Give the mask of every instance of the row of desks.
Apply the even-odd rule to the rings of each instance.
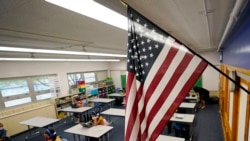
[[[76,137],[75,136],[78,136],[78,140],[80,141],[80,137],[81,135],[87,137],[100,138],[104,135],[110,132],[113,128],[112,126],[106,126],[102,125],[94,126],[90,128],[83,127],[82,125],[78,124],[65,130],[64,132],[70,133],[75,135],[74,136],[74,141],[76,141]],[[19,123],[21,124],[28,125],[30,128],[30,126],[43,128],[47,128],[47,127],[52,125],[59,121],[58,119],[55,119],[43,117],[35,117]],[[157,140],[158,141],[163,141],[167,140],[176,141],[184,141],[184,139],[180,138],[162,135],[160,135]],[[117,112],[117,111],[122,114],[116,114],[116,115],[121,116],[121,115],[125,116],[125,111],[122,109],[113,109],[113,108],[103,112],[106,113],[112,113],[113,116],[114,115],[113,112]]]
[[[71,133],[78,136],[82,135],[88,137],[100,138],[103,135],[111,131],[113,127],[111,126],[97,126],[89,128],[85,128],[83,127],[79,124],[78,124],[64,131],[70,133]],[[53,119],[42,117],[36,117],[20,122],[20,124],[22,124],[27,125],[29,130],[30,130],[31,125],[33,127],[46,128],[50,126],[59,121],[59,119]],[[194,118],[194,114],[178,114],[176,112],[170,120],[172,121],[188,123],[192,123]],[[59,111],[75,113],[87,113],[94,107],[86,107],[74,108],[69,107],[61,109]],[[111,108],[107,110],[100,113],[104,115],[119,116],[125,117],[125,109],[119,109]],[[111,104],[115,99],[100,98],[95,98],[97,99],[92,99],[89,101],[103,103],[107,104]],[[183,102],[180,106],[180,108],[195,108],[195,103],[189,103]],[[166,138],[176,138],[162,135],[159,137],[157,141],[166,140]],[[117,97],[122,97],[125,95],[115,94],[111,94],[109,96],[114,97],[119,96]],[[190,97],[190,99],[195,99],[195,97]],[[177,117],[181,116],[184,118],[179,118]],[[174,141],[176,140],[170,139]],[[179,141],[181,140],[177,140],[175,141]],[[75,140],[75,135],[74,138]]]

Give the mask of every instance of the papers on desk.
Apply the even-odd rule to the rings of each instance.
[[[155,140],[158,141],[185,141],[185,139],[183,138],[176,137],[164,135],[159,135],[157,139]]]
[[[177,114],[176,113],[175,118],[182,119],[184,118],[184,115]]]

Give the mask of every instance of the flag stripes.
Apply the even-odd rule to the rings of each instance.
[[[128,63],[127,70],[128,68],[127,78],[126,97],[125,140],[128,141],[155,141],[158,136],[162,131],[171,117],[195,83],[206,67],[207,63],[190,52],[182,45],[181,45],[171,37],[166,35],[160,31],[149,22],[142,17],[139,17],[137,12],[130,14],[130,28],[128,48]]]

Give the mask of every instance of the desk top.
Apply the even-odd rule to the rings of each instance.
[[[59,121],[59,119],[56,119],[44,117],[36,117],[32,118],[18,123],[22,124],[35,127],[44,127],[55,123]]]
[[[106,110],[102,112],[101,113],[101,114],[106,115],[119,116],[125,116],[125,109],[121,109],[111,108]]]
[[[76,113],[82,113],[93,108],[94,107],[81,107],[77,108],[67,107],[68,108],[59,109],[59,111],[69,112]]]
[[[91,99],[88,101],[94,102],[107,103],[109,103],[115,101],[115,99],[105,98],[94,98],[96,99]]]
[[[125,94],[115,93],[111,93],[113,94],[109,94],[106,96],[113,97],[125,97]]]
[[[195,116],[194,114],[188,114],[174,113],[175,114],[171,117],[170,121],[172,121],[184,123],[189,123],[190,124],[191,122],[192,124]]]
[[[178,107],[183,108],[195,108],[196,103],[182,102],[180,106]]]
[[[90,137],[99,138],[103,135],[110,131],[112,131],[110,130],[114,128],[111,126],[99,125],[88,128],[81,126],[83,125],[78,124],[65,130],[64,131],[64,132],[80,135],[86,136]]]
[[[158,141],[185,141],[185,139],[183,138],[176,137],[163,135],[159,135],[157,139],[155,140]]]

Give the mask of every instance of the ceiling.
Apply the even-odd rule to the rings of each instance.
[[[127,31],[105,24],[79,14],[48,3],[43,0],[0,0],[0,46],[5,46],[46,49],[80,51],[109,53],[126,54],[127,36]],[[229,20],[230,14],[235,4],[236,0],[155,0],[125,0],[123,1],[149,19],[161,28],[195,51],[197,52],[212,51],[216,51],[218,47],[227,24]],[[0,52],[0,57],[50,57],[86,58],[86,56],[66,56],[43,54]],[[126,16],[126,6],[123,5],[120,0],[95,0],[98,2]]]

